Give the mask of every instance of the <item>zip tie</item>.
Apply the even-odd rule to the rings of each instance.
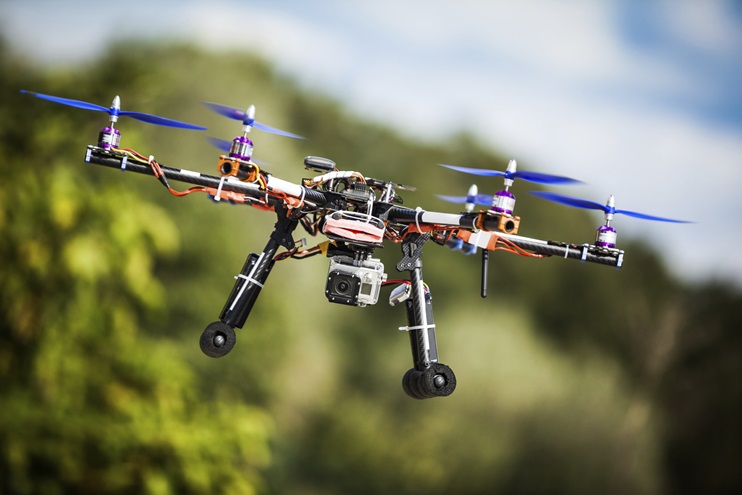
[[[300,202],[298,206],[294,207],[297,208],[301,208],[304,206],[304,202],[306,193],[306,188],[302,187],[301,189],[302,193],[300,198]]]
[[[588,244],[583,244],[582,248],[581,259],[582,262],[585,262],[587,257],[588,251]]]
[[[564,259],[568,259],[569,250],[569,246],[566,246],[565,248],[565,252]]]
[[[424,212],[420,206],[416,207],[416,211],[415,222],[418,232],[422,232],[420,227],[419,220],[420,215]]]
[[[121,171],[125,173],[126,169],[128,159],[128,155],[124,154],[121,165]]]
[[[243,293],[249,282],[255,283],[262,288],[263,286],[261,283],[253,279],[253,276],[258,266],[266,253],[262,252],[258,258],[247,276],[239,273],[238,277],[243,278],[248,282],[241,287],[239,292],[233,301],[229,309],[230,311],[234,310],[238,300],[240,299]]]
[[[399,327],[399,330],[402,331],[421,330],[434,329],[436,325],[434,324],[429,324],[427,325],[407,326]]]
[[[161,180],[160,177],[164,176],[165,175],[160,173],[161,171],[158,166],[156,169],[153,165],[153,162],[155,162],[154,157],[153,155],[149,155],[148,160],[148,164],[152,170],[155,177]]]
[[[219,185],[216,192],[215,201],[219,202],[221,198],[220,197],[221,192],[226,178],[226,176],[222,176],[220,180]]]
[[[261,288],[263,288],[263,284],[256,280],[248,276],[242,274],[238,274],[235,278],[241,278],[245,280],[250,283],[257,285]]]

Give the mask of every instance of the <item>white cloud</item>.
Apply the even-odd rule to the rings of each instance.
[[[255,51],[274,61],[284,68],[292,68],[299,73],[320,74],[333,74],[339,72],[352,65],[352,54],[347,45],[335,35],[308,22],[300,17],[284,12],[232,2],[210,2],[189,4],[178,13],[179,22],[183,27],[183,34],[190,34],[189,38],[198,42],[204,46],[214,49],[241,49]]]
[[[664,12],[672,15],[673,21],[664,27],[678,39],[699,50],[712,53],[725,52],[729,55],[739,54],[739,49],[742,44],[742,39],[739,34],[739,26],[735,25],[734,17],[731,15],[729,2],[717,0],[709,0],[702,2],[687,0],[681,2],[666,0],[662,3]]]

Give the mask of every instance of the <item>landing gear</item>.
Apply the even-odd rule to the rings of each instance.
[[[206,327],[200,338],[200,347],[203,353],[211,357],[217,358],[225,355],[231,351],[236,342],[236,335],[234,329],[230,326],[220,321],[212,323]]]
[[[410,271],[410,285],[409,296],[405,301],[407,313],[408,326],[401,328],[409,332],[414,368],[407,371],[402,380],[403,389],[408,396],[419,400],[431,398],[449,396],[456,388],[456,378],[450,367],[439,362],[432,308],[432,297],[422,278],[422,264],[421,257],[423,244],[429,239],[429,234],[409,234],[402,245],[403,257],[397,266],[398,271]]]
[[[206,327],[200,338],[200,347],[205,355],[216,358],[224,356],[234,347],[236,340],[234,328],[242,328],[245,323],[260,292],[274,264],[274,256],[281,245],[291,250],[295,245],[291,233],[298,224],[297,220],[290,218],[286,209],[276,206],[277,220],[270,238],[261,254],[251,253],[247,258],[240,273],[237,277],[231,293],[220,315],[219,321],[212,323]]]

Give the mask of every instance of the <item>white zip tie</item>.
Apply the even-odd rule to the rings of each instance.
[[[215,201],[219,202],[220,200],[220,195],[223,187],[224,181],[225,183],[226,176],[222,176],[220,180],[220,182],[216,192]]]
[[[242,275],[244,274],[239,274],[238,277],[245,279],[248,283],[243,284],[239,292],[233,301],[229,309],[230,311],[234,310],[237,302],[241,297],[243,293],[249,282],[255,283],[262,288],[264,286],[252,278],[258,266],[263,258],[265,253],[261,253],[247,276]]]
[[[434,329],[436,325],[435,324],[431,324],[429,325],[405,326],[399,327],[400,332],[401,331],[422,330],[430,329]]]
[[[415,222],[418,232],[421,232],[420,224],[419,223],[419,219],[420,215],[424,212],[420,206],[416,207],[416,211]]]
[[[250,283],[252,283],[259,286],[259,287],[263,288],[263,284],[256,280],[248,276],[242,274],[238,274],[235,278],[241,278],[245,280]]]
[[[569,250],[569,246],[566,246],[565,248],[565,252],[564,259],[568,259]]]
[[[125,173],[126,169],[128,159],[128,155],[124,154],[121,165],[121,171]]]
[[[306,193],[306,188],[302,187],[301,190],[300,204],[297,206],[295,207],[298,208],[299,208],[303,207]]]

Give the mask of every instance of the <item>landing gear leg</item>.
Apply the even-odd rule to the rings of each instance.
[[[406,327],[410,338],[414,367],[407,371],[402,380],[403,389],[408,396],[419,399],[448,396],[453,392],[456,386],[456,378],[450,367],[438,362],[438,354],[432,308],[432,296],[423,281],[421,256],[424,243],[429,239],[429,234],[408,234],[402,246],[404,256],[397,266],[398,271],[410,271],[411,297],[406,300],[408,327]]]
[[[227,354],[234,346],[237,339],[233,328],[242,328],[274,264],[274,257],[279,247],[283,246],[287,249],[293,249],[294,242],[291,234],[298,224],[297,220],[289,218],[287,209],[276,205],[276,211],[278,219],[269,240],[261,254],[251,253],[248,257],[237,279],[228,299],[221,313],[219,321],[214,322],[207,326],[200,338],[200,346],[203,353],[211,357],[221,357]]]

